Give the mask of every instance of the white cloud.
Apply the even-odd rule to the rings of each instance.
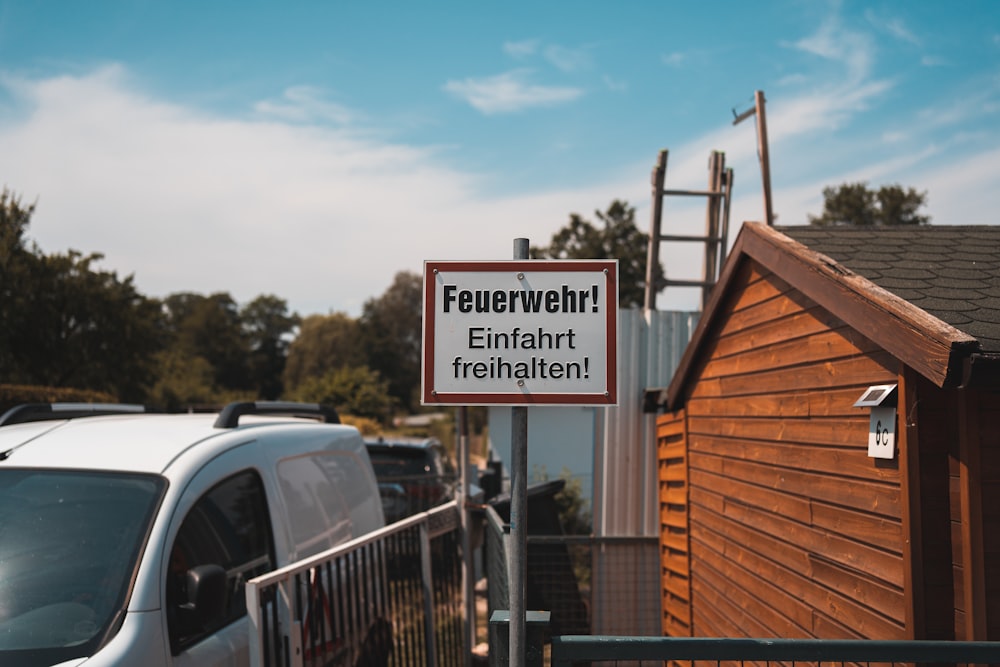
[[[959,95],[952,99],[942,100],[918,111],[917,117],[924,128],[947,127],[963,127],[974,121],[982,121],[987,116],[994,115],[998,109],[997,99],[1000,94],[1000,86],[994,83],[976,85],[967,94]]]
[[[921,41],[908,27],[903,20],[897,17],[880,16],[870,9],[867,9],[864,14],[866,20],[879,30],[886,32],[897,39],[917,46],[921,45]]]
[[[928,189],[928,210],[932,217],[932,224],[992,225],[997,223],[996,211],[1000,210],[1000,189],[997,182],[996,165],[1000,163],[1000,147],[989,147],[963,159],[937,160],[915,177],[913,181],[921,183],[920,187]]]
[[[803,73],[795,73],[784,76],[777,81],[777,85],[780,87],[800,85],[807,83],[808,79]]]
[[[329,122],[346,125],[357,119],[354,113],[346,107],[325,100],[323,91],[313,86],[296,86],[286,89],[279,100],[262,100],[255,105],[255,110],[262,115],[285,121],[299,123],[316,122],[325,123]]]
[[[508,55],[515,58],[524,58],[533,55],[537,52],[539,44],[537,39],[510,42],[503,43],[503,51]]]
[[[431,150],[373,140],[346,129],[307,124],[226,119],[150,98],[132,91],[121,69],[112,67],[83,76],[6,82],[5,91],[18,109],[0,121],[0,167],[7,185],[26,201],[39,201],[28,235],[47,253],[71,249],[105,254],[103,268],[135,276],[137,287],[150,297],[179,291],[229,292],[241,303],[263,293],[277,294],[302,314],[340,310],[358,315],[364,301],[383,292],[398,270],[420,271],[424,259],[509,259],[512,238],[527,236],[535,243],[546,243],[573,210],[602,208],[625,190],[622,182],[502,199],[483,197],[480,178],[438,165]]]
[[[849,30],[842,25],[837,14],[831,14],[823,22],[815,34],[795,42],[792,47],[844,66],[850,81],[860,81],[867,77],[871,69],[873,46],[872,40],[867,34]]]
[[[534,107],[548,107],[574,101],[584,93],[580,88],[557,86],[546,86],[531,83],[528,79],[531,73],[529,70],[516,70],[493,76],[448,81],[443,88],[448,92],[465,101],[486,115],[515,112]]]
[[[572,49],[556,45],[550,45],[545,50],[545,59],[560,70],[566,72],[570,72],[585,68],[589,66],[591,61],[590,55],[587,51],[580,49]]]
[[[663,54],[661,57],[661,61],[666,65],[672,67],[679,67],[686,62],[687,58],[685,54],[678,52],[674,52],[669,54]]]
[[[628,83],[624,81],[616,79],[608,75],[603,75],[602,80],[608,89],[614,92],[624,92],[628,90]]]

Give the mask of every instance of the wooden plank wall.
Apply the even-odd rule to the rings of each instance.
[[[664,636],[691,636],[688,510],[688,479],[684,411],[663,415],[657,419],[657,452],[660,524],[660,548],[662,609],[662,628]]]
[[[1000,394],[970,391],[963,397],[967,432],[963,435],[968,440],[963,448],[958,445],[958,438],[952,437],[950,474],[953,556],[955,599],[955,637],[961,639],[1000,640],[1000,503],[1000,431],[996,426],[1000,421]],[[961,476],[962,461],[973,467],[972,480],[963,482]],[[976,536],[972,528],[980,523],[983,531]],[[962,513],[968,511],[970,523],[966,524]],[[963,483],[972,488],[964,490],[967,497],[963,499]],[[976,602],[969,599],[978,594]],[[956,413],[964,408],[958,405]],[[968,572],[971,564],[974,572]]]
[[[906,445],[912,452],[910,460],[917,470],[909,489],[911,495],[912,564],[914,619],[907,638],[918,639],[953,640],[963,635],[956,633],[956,627],[964,623],[964,612],[956,608],[956,595],[961,596],[961,543],[955,541],[955,513],[960,512],[956,458],[958,454],[958,405],[956,392],[941,389],[914,371],[906,371],[905,388],[901,393],[899,427],[903,428],[904,413],[908,435]]]
[[[692,630],[694,636],[862,638],[899,639],[905,636],[899,461],[877,462],[867,456],[868,412],[852,406],[867,386],[897,382],[900,363],[765,269],[748,260],[731,286],[722,313],[694,371],[699,378],[686,401],[690,518],[690,551]]]
[[[983,393],[978,396],[978,424],[981,450],[984,560],[985,565],[986,613],[987,641],[1000,641],[1000,427],[1000,393]]]

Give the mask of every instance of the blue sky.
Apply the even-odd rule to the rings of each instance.
[[[29,235],[46,253],[74,249],[105,254],[102,267],[133,277],[144,294],[229,291],[241,304],[260,294],[276,294],[302,315],[342,311],[357,316],[366,300],[382,294],[398,270],[421,271],[423,260],[509,259],[517,236],[543,246],[574,212],[592,220],[617,197],[636,207],[640,229],[649,229],[650,171],[661,148],[670,150],[667,187],[704,188],[710,150],[722,150],[735,175],[731,238],[742,221],[762,219],[761,183],[753,121],[732,126],[733,112],[750,108],[755,89],[766,93],[774,209],[780,224],[804,224],[822,209],[822,188],[846,182],[896,183],[926,191],[933,224],[996,224],[1000,207],[1000,2],[981,0],[962,2],[578,2],[570,3],[378,2],[43,2],[0,0],[0,183],[37,206]],[[703,229],[703,205],[671,198],[665,203],[665,230],[695,234]],[[701,271],[696,251],[664,246],[667,276],[692,279]],[[696,309],[696,292],[670,287],[659,298],[660,308]]]

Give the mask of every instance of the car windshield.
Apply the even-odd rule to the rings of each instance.
[[[26,666],[52,664],[91,654],[118,629],[137,561],[166,481],[150,475],[77,471],[0,469],[0,664]]]

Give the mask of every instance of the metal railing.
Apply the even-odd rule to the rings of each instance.
[[[1000,642],[907,641],[792,639],[736,639],[599,636],[561,636],[552,638],[551,667],[570,667],[592,662],[654,664],[662,665],[677,660],[694,667],[702,660],[707,664],[779,663],[786,664],[806,663],[815,664],[879,663],[948,664],[963,665],[1000,663]]]
[[[320,554],[250,580],[246,586],[247,609],[250,620],[251,664],[260,667],[297,667],[301,665],[343,664],[364,667],[422,667],[427,666],[460,667],[466,650],[462,634],[461,541],[458,505],[454,500],[431,511],[419,514]]]

